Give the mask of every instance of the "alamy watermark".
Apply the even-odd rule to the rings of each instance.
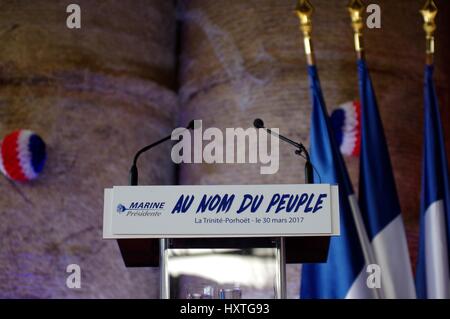
[[[66,284],[67,288],[72,289],[80,289],[81,287],[81,267],[77,264],[69,264],[66,268],[66,272],[70,274],[69,275],[66,280]]]
[[[236,163],[241,164],[247,163],[254,164],[261,163],[260,174],[274,174],[278,172],[279,168],[279,138],[268,134],[265,130],[253,128],[226,128],[223,132],[221,129],[212,127],[208,128],[203,131],[202,120],[196,120],[192,131],[185,128],[178,128],[173,131],[171,137],[172,140],[178,141],[172,148],[171,155],[172,161],[177,164],[184,163],[205,163],[212,164],[216,163],[223,164],[232,164]],[[270,129],[275,133],[279,134],[279,128]]]
[[[381,267],[377,264],[368,264],[366,268],[366,272],[368,275],[366,280],[366,284],[368,288],[373,289],[377,288],[378,289],[382,288],[381,287]]]
[[[81,27],[81,9],[80,5],[76,4],[69,4],[66,8],[66,13],[70,13],[69,14],[66,20],[66,24],[67,28],[72,29],[80,29]]]
[[[366,8],[366,12],[369,14],[366,19],[366,24],[369,29],[380,29],[381,27],[381,10],[380,5],[372,3],[374,4],[369,4]]]
[[[366,24],[369,29],[381,29],[381,6],[375,3],[373,3],[366,6],[366,13],[368,13],[366,20]],[[67,28],[72,29],[81,29],[81,6],[78,4],[72,3],[74,4],[69,4],[66,8],[66,13],[70,13],[69,14],[66,20],[66,24]]]

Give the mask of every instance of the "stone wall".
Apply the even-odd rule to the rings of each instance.
[[[175,8],[172,2],[141,0],[131,3],[123,1],[76,1],[82,7],[82,29],[70,31],[66,26],[66,1],[1,1],[0,7],[0,137],[18,128],[30,129],[41,135],[47,144],[48,160],[42,176],[35,181],[27,184],[15,183],[0,177],[0,298],[158,298],[158,269],[125,269],[116,241],[102,241],[103,188],[115,185],[126,185],[132,157],[137,150],[157,137],[167,134],[174,127],[177,101],[174,91],[175,79]],[[175,172],[170,160],[170,148],[167,144],[161,151],[142,157],[140,175],[142,184],[171,184],[175,182]],[[67,289],[66,284],[66,266],[77,263],[81,268],[81,289]]]

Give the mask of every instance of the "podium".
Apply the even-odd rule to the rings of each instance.
[[[104,190],[103,238],[117,240],[126,267],[160,267],[160,288],[161,298],[169,298],[170,294],[169,287],[168,258],[170,249],[234,249],[273,248],[276,253],[276,298],[286,298],[286,278],[285,269],[286,263],[315,263],[326,262],[331,236],[339,236],[339,198],[337,185],[324,184],[234,185],[170,186],[117,186]]]

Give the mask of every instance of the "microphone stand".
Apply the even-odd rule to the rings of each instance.
[[[138,184],[138,176],[137,161],[140,155],[145,152],[158,145],[161,144],[166,141],[171,139],[171,135],[170,135],[156,142],[146,146],[138,151],[135,155],[134,158],[133,163],[130,169],[129,184],[131,186],[137,186]]]
[[[277,137],[281,140],[292,145],[297,148],[294,153],[299,156],[304,157],[306,161],[304,166],[305,176],[305,184],[313,184],[314,182],[313,166],[310,160],[310,156],[307,150],[302,143],[298,143],[284,136],[272,131],[272,130],[264,127],[264,123],[260,120],[256,119],[254,124],[256,128],[260,128],[265,129],[268,133]]]
[[[137,161],[141,154],[144,153],[160,144],[161,144],[169,140],[170,140],[172,135],[168,135],[162,139],[144,147],[137,152],[134,157],[132,165],[130,169],[129,184],[131,186],[137,186],[138,184],[138,176]],[[194,121],[191,121],[186,128],[186,130],[189,130],[194,128]]]
[[[166,251],[169,247],[169,239],[165,238],[159,239],[160,265],[160,299],[169,299],[170,297],[169,276],[167,266],[167,256]],[[168,135],[160,140],[153,143],[144,147],[137,152],[134,157],[132,165],[130,169],[129,178],[129,182],[130,186],[138,186],[138,174],[137,161],[141,154],[146,152],[151,149],[171,139],[172,135]],[[194,121],[191,121],[185,130],[189,130],[194,128]]]
[[[302,151],[304,154],[304,156],[306,160],[304,168],[305,176],[305,183],[308,184],[313,184],[314,182],[314,173],[313,166],[310,160],[310,156],[308,152],[304,146],[302,144],[302,148],[301,150],[299,149],[295,151],[295,154],[301,156],[302,156]]]
[[[255,128],[260,129],[265,129],[268,133],[277,137],[281,140],[287,143],[292,145],[296,148],[295,153],[297,155],[305,158],[306,161],[304,169],[305,173],[305,184],[314,184],[313,166],[310,160],[310,156],[307,150],[302,143],[298,143],[284,136],[272,131],[272,130],[264,127],[264,122],[260,119],[255,119],[254,124]],[[279,266],[277,277],[278,285],[278,297],[281,299],[287,299],[286,284],[286,246],[284,237],[279,237],[277,241],[278,247],[278,251],[277,258]]]

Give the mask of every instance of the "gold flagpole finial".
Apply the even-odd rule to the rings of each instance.
[[[303,34],[305,51],[308,65],[314,65],[314,56],[312,42],[311,38],[312,30],[312,20],[311,18],[314,10],[311,4],[308,0],[298,0],[297,6],[295,11],[300,21],[300,28]]]
[[[361,0],[351,0],[348,5],[347,8],[350,14],[352,25],[354,32],[354,40],[355,50],[359,58],[363,58],[364,49],[363,42],[363,36],[364,22],[363,18],[364,12],[365,7]]]
[[[420,11],[424,19],[424,23],[423,27],[426,34],[426,53],[427,57],[426,60],[427,64],[433,64],[433,55],[435,51],[434,33],[436,29],[436,25],[435,20],[438,10],[433,0],[427,0],[424,6]]]

